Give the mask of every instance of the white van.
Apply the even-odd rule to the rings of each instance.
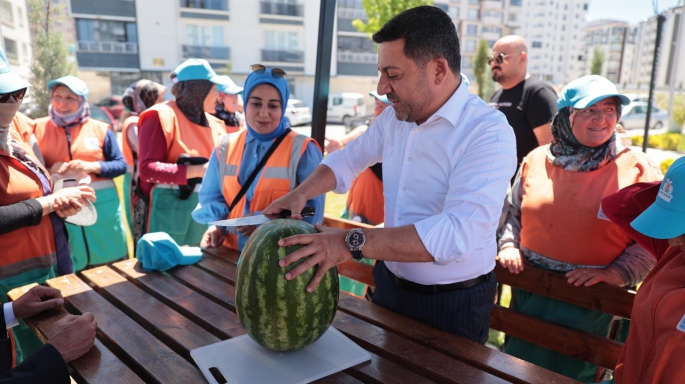
[[[328,98],[328,103],[327,120],[331,122],[348,123],[350,119],[357,117],[366,116],[365,96],[360,93],[343,93],[339,94],[330,94]]]

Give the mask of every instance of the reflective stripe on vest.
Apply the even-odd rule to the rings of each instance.
[[[316,142],[312,139],[294,132],[290,132],[271,156],[265,164],[260,177],[253,182],[256,183],[250,206],[250,213],[263,210],[273,201],[295,188],[297,183],[297,169],[302,156],[309,142]],[[231,204],[242,186],[238,181],[238,175],[242,162],[247,132],[245,130],[240,132],[226,136],[222,139],[217,151],[219,165],[220,179],[222,183],[222,193],[227,204]],[[230,211],[228,218],[238,218],[244,215],[246,197],[244,196]],[[238,249],[238,236],[228,233],[224,245],[233,249]]]

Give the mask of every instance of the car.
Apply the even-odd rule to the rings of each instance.
[[[285,113],[286,119],[291,127],[302,125],[310,124],[312,120],[312,115],[310,109],[303,101],[296,99],[289,99],[286,108]]]
[[[90,112],[93,119],[101,121],[107,123],[111,128],[114,132],[118,132],[120,128],[118,122],[110,112],[105,108],[95,105],[90,107]]]
[[[95,104],[105,109],[116,119],[120,119],[119,118],[124,109],[124,106],[122,102],[122,96],[113,95],[106,98]]]
[[[342,93],[338,94],[331,94],[328,98],[328,102],[327,121],[342,123],[349,126],[352,118],[358,117],[362,117],[367,115],[365,100],[363,94],[359,93]]]
[[[633,130],[640,129],[644,130],[646,120],[647,106],[647,102],[632,102],[628,105],[623,107],[620,123],[627,130]],[[650,121],[651,129],[659,129],[664,127],[668,127],[669,117],[667,112],[655,106],[652,106]]]

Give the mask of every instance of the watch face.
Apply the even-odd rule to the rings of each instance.
[[[353,232],[355,233],[352,233],[349,239],[349,245],[355,248],[357,248],[363,245],[365,240],[363,234],[358,232]]]

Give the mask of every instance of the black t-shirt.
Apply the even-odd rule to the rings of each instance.
[[[489,104],[503,113],[514,130],[517,144],[517,156],[519,165],[525,156],[539,145],[533,129],[552,121],[557,112],[556,106],[557,96],[555,91],[550,85],[532,77],[522,81],[514,87],[507,90],[499,89],[492,97]]]

